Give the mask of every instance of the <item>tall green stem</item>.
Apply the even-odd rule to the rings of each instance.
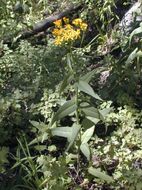
[[[139,77],[141,77],[141,70],[139,61],[139,57],[137,57],[137,69]]]
[[[79,116],[78,103],[78,88],[77,86],[76,93],[76,99],[75,99],[77,107],[76,112],[76,116],[78,126],[79,124]]]

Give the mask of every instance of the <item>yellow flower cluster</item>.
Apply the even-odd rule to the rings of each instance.
[[[62,26],[62,20],[61,19],[54,22],[54,23],[57,28],[61,28]]]
[[[52,33],[55,37],[55,45],[60,45],[64,43],[69,43],[67,42],[73,41],[79,38],[80,38],[81,32],[81,31],[85,31],[87,28],[87,24],[83,22],[80,18],[76,19],[75,18],[72,22],[72,26],[70,23],[69,25],[69,19],[65,17],[64,17],[62,21],[61,19],[54,22],[55,26],[55,28]],[[64,26],[63,24],[64,21]]]
[[[72,25],[73,24],[77,27],[78,27],[83,31],[85,31],[87,28],[87,24],[82,21],[82,19],[78,18],[79,19],[75,19],[72,21]]]

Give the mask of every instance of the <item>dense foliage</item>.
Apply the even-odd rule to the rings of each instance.
[[[141,19],[136,18],[142,14],[141,6],[132,15],[134,20],[128,28],[122,28],[123,17],[134,2],[129,0],[122,1],[106,0],[76,0],[72,1],[66,0],[62,2],[58,1],[38,0],[21,1],[11,0],[0,0],[0,7],[0,111],[0,190],[55,190],[59,189],[66,190],[100,190],[118,190],[123,189],[138,190],[142,189],[142,117],[142,59],[141,43],[142,25]],[[41,30],[47,18],[52,21],[46,29]]]

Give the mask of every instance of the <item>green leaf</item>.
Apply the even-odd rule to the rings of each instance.
[[[73,144],[77,137],[80,129],[80,125],[79,125],[75,123],[74,123],[72,127],[58,127],[51,130],[53,136],[57,136],[64,137],[68,139],[69,144],[66,150],[67,152]]]
[[[88,115],[87,119],[88,119],[94,123],[95,124],[96,124],[101,120],[96,118],[90,117]]]
[[[112,110],[112,108],[104,108],[103,110],[99,110],[100,114],[104,117],[108,115]]]
[[[93,89],[87,82],[80,80],[77,85],[79,90],[86,93],[87,94],[95,98],[95,99],[102,100],[94,91]]]
[[[95,124],[91,121],[86,117],[85,117],[82,122],[82,128],[86,130],[87,129],[93,126]]]
[[[77,137],[80,130],[81,126],[75,123],[74,123],[72,127],[71,126],[72,131],[71,135],[69,139],[70,144],[68,145],[67,150],[68,151],[73,144]]]
[[[80,109],[84,112],[87,117],[89,117],[87,116],[91,117],[101,120],[99,119],[103,119],[101,114],[100,114],[99,110],[93,107],[88,107]]]
[[[128,67],[137,56],[137,54],[138,48],[134,48],[136,49],[132,52],[131,53],[126,61],[126,67]]]
[[[129,43],[131,43],[133,36],[138,34],[142,33],[142,26],[139,27],[132,31],[132,33],[130,35],[129,39]]]
[[[89,83],[91,79],[95,73],[96,71],[96,69],[93,70],[89,72],[83,76],[81,77],[81,81],[85,81],[85,82]]]
[[[102,180],[108,182],[106,183],[110,183],[113,182],[113,178],[108,175],[100,170],[99,168],[95,169],[97,168],[90,167],[89,169],[88,167],[88,172],[92,175]]]
[[[53,136],[57,136],[64,137],[68,139],[69,144],[66,151],[68,151],[73,144],[77,137],[79,131],[81,127],[80,126],[80,125],[74,123],[72,127],[58,127],[51,130],[51,132]]]
[[[90,158],[90,149],[88,143],[82,143],[80,147],[80,149],[84,155],[87,159],[89,162]]]
[[[75,103],[74,97],[72,100],[70,100],[63,104],[55,114],[53,117],[52,122],[51,120],[51,125],[53,125],[55,121],[57,121],[66,116],[72,113],[77,109],[77,105]]]
[[[72,132],[72,128],[70,127],[56,127],[58,128],[51,129],[51,132],[53,136],[57,136],[64,137],[68,139],[70,142]]]
[[[81,138],[82,145],[83,143],[87,143],[91,138],[94,132],[94,128],[95,128],[93,125],[92,127],[86,130],[83,134]]]

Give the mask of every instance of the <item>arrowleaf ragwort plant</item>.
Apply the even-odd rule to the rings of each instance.
[[[91,157],[89,147],[87,143],[89,141],[93,134],[94,130],[94,126],[89,129],[82,135],[82,130],[81,126],[80,117],[84,114],[85,116],[89,116],[97,119],[98,121],[103,119],[104,115],[97,109],[89,104],[89,98],[87,103],[85,100],[85,98],[81,97],[80,93],[83,92],[88,95],[96,99],[101,101],[101,98],[97,95],[89,84],[88,84],[91,79],[92,75],[95,71],[92,71],[88,74],[82,77],[80,77],[76,74],[77,72],[74,68],[75,61],[72,52],[71,52],[67,54],[68,73],[69,73],[61,85],[62,89],[65,89],[72,81],[73,83],[72,94],[71,99],[64,103],[55,114],[49,124],[51,127],[60,120],[64,117],[71,114],[75,114],[75,121],[72,126],[73,127],[61,127],[53,128],[52,131],[52,135],[62,136],[67,138],[69,142],[69,144],[66,150],[68,151],[73,144],[75,140],[79,137],[78,141],[79,143],[79,148],[82,152],[87,158],[89,161]],[[74,32],[76,36],[76,31],[75,30],[71,31],[65,26],[63,36],[60,36],[60,31],[59,34],[57,32],[57,36],[61,38],[61,42],[70,40],[74,40],[74,34],[72,37],[72,32],[73,34]],[[79,27],[78,31],[83,30],[83,31],[87,29],[87,24],[85,23],[80,19],[76,19],[71,23],[73,24],[77,27]],[[56,21],[55,25],[60,28],[61,26],[61,21]],[[68,19],[64,18],[64,22],[68,23],[69,21]],[[62,90],[60,90],[60,93],[62,93]],[[69,38],[66,37],[69,36]],[[78,32],[77,35],[78,37]]]
[[[59,105],[56,111],[50,109],[51,113],[47,115],[52,118],[48,118],[46,123],[31,121],[31,124],[36,128],[38,132],[35,139],[34,139],[29,143],[29,147],[33,147],[39,150],[40,154],[37,159],[32,161],[41,170],[42,176],[39,181],[38,189],[55,189],[60,186],[60,188],[65,189],[67,184],[73,185],[73,178],[71,170],[76,173],[77,178],[82,184],[84,180],[83,176],[91,174],[92,176],[97,177],[109,183],[114,180],[109,176],[100,170],[93,168],[91,163],[92,155],[91,150],[89,146],[89,140],[93,137],[94,133],[95,126],[99,121],[104,120],[104,118],[110,110],[106,108],[101,110],[97,108],[98,104],[103,101],[94,91],[89,83],[96,71],[93,70],[83,76],[79,76],[75,66],[77,64],[72,49],[72,43],[67,43],[74,41],[79,37],[81,37],[81,30],[84,31],[87,29],[87,24],[80,19],[76,19],[71,23],[75,26],[68,24],[69,20],[67,18],[63,18],[66,26],[62,26],[62,20],[55,21],[55,28],[52,33],[56,36],[55,41],[55,45],[62,45],[64,44],[69,46],[69,51],[66,56],[67,64],[65,77],[63,81],[60,85],[59,91],[60,97],[56,99],[57,103],[53,101],[56,106]],[[57,144],[53,149],[52,139],[56,138],[62,143],[62,138],[66,138],[67,142],[60,151],[54,158],[53,155],[57,152],[58,146]],[[27,167],[32,170],[28,157],[25,155],[26,157],[22,159]],[[82,165],[83,154],[85,159],[87,160],[85,169]],[[65,117],[72,123],[68,127],[68,123],[64,122]],[[28,178],[32,181],[34,178],[29,174],[32,172],[28,172]],[[48,155],[44,155],[42,151],[48,152]],[[81,175],[81,171],[82,173],[82,179],[77,175]],[[48,148],[42,144],[47,144]],[[25,185],[29,186],[29,182]],[[68,169],[71,173],[68,174]],[[88,121],[90,124],[88,127]],[[75,29],[78,27],[80,29]],[[22,166],[22,171],[24,168]],[[24,148],[21,150],[24,151]],[[20,142],[20,146],[22,145]],[[77,181],[75,185],[76,187]],[[34,188],[33,186],[30,187]]]

